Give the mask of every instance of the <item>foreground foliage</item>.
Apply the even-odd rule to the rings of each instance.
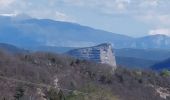
[[[0,100],[44,100],[42,99],[50,100],[81,100],[169,100],[169,96],[166,94],[166,98],[162,98],[160,93],[166,92],[165,94],[169,93],[170,87],[170,78],[168,72],[164,72],[164,74],[157,73],[152,71],[131,70],[124,68],[118,67],[118,69],[113,73],[110,66],[106,65],[98,64],[86,61],[84,61],[61,55],[46,53],[39,52],[35,53],[21,54],[14,55],[3,52],[0,52]],[[5,77],[19,80],[23,80],[25,82],[16,82],[16,80],[10,80],[3,77]],[[162,90],[167,90],[165,91],[159,91]],[[36,84],[29,84],[34,83]]]

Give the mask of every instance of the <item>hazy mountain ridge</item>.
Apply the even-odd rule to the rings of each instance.
[[[126,57],[116,56],[116,61],[117,65],[127,67],[125,68],[139,69],[143,69],[148,70],[149,69],[150,71],[150,67],[159,62],[161,61],[159,61],[151,60],[139,58],[130,57]]]
[[[160,62],[167,60],[169,57],[170,59],[170,52],[169,50],[165,50],[149,49],[135,49],[126,48],[122,49],[113,49],[116,60],[117,65],[123,66],[129,68],[149,69],[150,69],[150,67]],[[9,44],[1,43],[0,44],[0,49],[10,53],[15,53],[13,54],[20,53],[37,52],[37,51],[42,52],[49,52],[57,54],[64,54],[69,51],[77,48],[65,47],[57,47],[45,46],[33,47],[32,46],[31,51],[25,50]]]
[[[71,49],[71,48],[80,47],[94,46],[94,45],[107,42],[112,44],[116,52],[115,56],[119,57],[118,62],[123,62],[128,65],[129,60],[126,59],[128,58],[137,62],[142,62],[147,65],[146,66],[150,65],[149,61],[153,61],[159,62],[161,61],[169,58],[170,52],[165,49],[170,49],[170,39],[168,36],[162,35],[152,35],[139,38],[135,38],[127,36],[99,30],[73,23],[56,21],[51,20],[47,19],[35,19],[28,17],[24,18],[20,17],[17,18],[0,16],[0,42],[15,45],[21,48],[25,48],[30,50],[33,51],[42,51],[53,52],[58,53],[58,52],[62,53],[67,51]],[[133,48],[128,50],[123,48]],[[157,50],[152,50],[154,49],[159,49]],[[123,63],[120,63],[120,65],[123,64]],[[118,48],[122,48],[122,50],[120,49]]]
[[[55,21],[47,19],[41,19],[25,18],[21,18],[21,20],[14,18],[1,16],[0,19],[0,42],[7,43],[19,46],[20,47],[28,47],[26,48],[33,46],[45,46],[74,47],[79,47],[92,46],[98,44],[108,42],[113,44],[114,48],[139,48],[141,49],[146,48],[144,49],[151,48],[166,49],[170,48],[169,43],[170,45],[170,39],[168,36],[160,35],[152,35],[144,37],[139,38],[135,38],[123,35],[113,33],[100,30],[91,28],[86,26],[82,26],[78,24],[66,22]]]
[[[157,48],[158,49],[169,49],[170,47],[170,37],[165,35],[158,34],[156,35],[147,36],[136,39],[136,48],[149,49]]]
[[[157,63],[161,62],[169,58],[170,58],[170,52],[169,50],[157,49],[136,49],[128,48],[124,48],[122,49],[115,49],[116,60],[118,65],[127,66],[125,67],[134,68],[143,68],[141,69],[145,68],[147,69],[149,68],[150,70],[150,67]]]
[[[162,50],[164,49],[140,49],[128,48],[124,48],[122,49],[115,49],[115,52],[116,56],[125,57],[130,57],[144,59],[159,61],[162,61],[168,59],[170,56],[170,50],[166,49]]]
[[[19,33],[19,39],[22,39],[24,43],[28,45],[33,44],[32,45],[38,44],[40,45],[44,45],[67,46],[87,46],[105,42],[114,41],[120,42],[121,39],[121,41],[130,38],[122,35],[117,34],[113,34],[109,32],[93,29],[89,27],[81,26],[77,24],[72,23],[55,21],[46,19],[39,20],[37,19],[26,19],[28,20],[16,21],[12,21],[12,25],[9,22],[11,22],[11,20],[6,20],[9,21],[7,25],[4,29],[4,27],[0,27],[2,29],[0,32],[1,34],[5,33],[6,34],[13,34],[17,37]],[[16,45],[23,46],[23,44],[17,42]],[[2,36],[4,39],[8,37],[9,37],[9,35],[3,36],[2,34]],[[15,43],[14,41],[9,41],[8,39],[7,43],[11,42]],[[25,40],[24,42],[25,37],[27,37],[27,41]],[[102,38],[98,37],[101,36],[102,36]],[[17,38],[16,41],[18,40]],[[1,41],[4,42],[6,41]],[[27,42],[30,42],[30,44],[29,43]]]

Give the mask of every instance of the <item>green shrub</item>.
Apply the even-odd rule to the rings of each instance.
[[[66,97],[66,100],[120,100],[114,95],[113,95],[112,91],[111,91],[105,87],[101,87],[100,85],[100,87],[95,85],[89,85],[89,86],[82,88],[84,89],[80,90],[85,92],[83,93],[76,91],[74,91],[69,95]]]
[[[57,90],[54,88],[52,88],[48,91],[47,92],[44,98],[46,98],[48,100],[65,100],[65,98],[64,94],[61,90]]]
[[[169,77],[170,75],[170,71],[168,70],[164,70],[161,72],[161,76],[165,77]]]

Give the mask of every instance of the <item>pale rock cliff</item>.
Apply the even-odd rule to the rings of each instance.
[[[112,47],[112,45],[108,43],[104,43],[96,46],[83,48],[77,49],[72,50],[67,53],[68,54],[72,56],[77,58],[82,59],[93,61],[99,63],[107,64],[113,67],[113,69],[116,69],[116,62],[114,53]]]

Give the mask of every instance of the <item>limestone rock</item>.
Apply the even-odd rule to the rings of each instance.
[[[116,64],[115,55],[114,56],[113,50],[111,44],[108,43],[104,43],[96,46],[83,48],[77,49],[72,50],[67,53],[72,56],[77,58],[82,59],[88,60],[100,63],[107,64],[111,66],[115,69],[116,68]]]

